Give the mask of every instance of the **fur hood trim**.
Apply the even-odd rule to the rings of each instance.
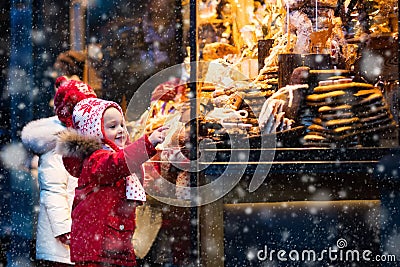
[[[66,129],[61,123],[58,119],[56,115],[52,117],[44,118],[29,122],[28,124],[23,127],[21,134],[21,140],[25,147],[30,150],[34,153],[38,155],[44,154],[51,150],[55,148],[56,144],[57,137],[57,133]]]
[[[90,155],[97,150],[102,149],[103,145],[102,146],[102,141],[98,138],[90,137],[92,136],[87,136],[80,134],[75,130],[70,128],[59,133],[58,134],[58,138],[56,148],[56,153],[60,154],[65,157],[70,157],[82,159],[86,158]]]

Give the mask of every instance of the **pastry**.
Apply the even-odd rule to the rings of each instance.
[[[351,83],[345,82],[347,83],[339,83],[328,85],[322,86],[318,86],[314,88],[314,93],[323,93],[341,90],[350,90],[358,89],[356,90],[365,89],[370,89],[374,88],[374,86],[370,84],[365,83],[353,82],[349,82]]]
[[[346,92],[341,90],[337,91],[332,91],[327,93],[317,94],[308,95],[306,98],[307,101],[311,101],[316,102],[322,101],[328,98],[333,98],[346,95]]]
[[[227,55],[232,54],[237,54],[240,52],[239,51],[236,47],[229,44],[217,42],[213,43],[210,43],[205,45],[202,51],[203,59],[207,61],[210,61],[215,59],[222,58]]]

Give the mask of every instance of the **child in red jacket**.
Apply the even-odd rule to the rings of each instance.
[[[145,200],[145,193],[139,179],[141,175],[141,165],[156,153],[155,146],[164,140],[167,127],[161,127],[148,137],[144,136],[133,143],[126,145],[128,138],[123,113],[119,105],[114,102],[91,98],[80,101],[74,108],[73,117],[74,130],[70,129],[63,132],[59,135],[57,150],[63,157],[65,167],[74,177],[79,177],[78,186],[75,192],[72,215],[71,248],[71,260],[76,263],[75,267],[86,266],[123,266],[136,266],[136,260],[132,243],[132,237],[135,227],[135,208],[140,202]]]

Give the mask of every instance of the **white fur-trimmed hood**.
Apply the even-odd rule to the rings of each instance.
[[[22,142],[26,148],[30,150],[34,153],[40,155],[45,153],[55,148],[57,139],[57,133],[66,129],[59,120],[57,116],[51,116],[53,117],[44,118],[32,121],[25,125],[21,133],[21,138]]]
[[[58,138],[56,148],[56,153],[60,154],[65,157],[71,157],[81,159],[83,159],[91,155],[96,150],[102,149],[102,143],[100,139],[89,136],[85,136],[81,134],[79,134],[76,130],[72,129],[67,129],[58,133]]]

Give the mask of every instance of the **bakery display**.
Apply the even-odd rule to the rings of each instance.
[[[338,78],[319,82],[320,85],[314,88],[314,93],[306,97],[306,104],[314,110],[314,117],[311,124],[307,129],[307,133],[303,139],[303,145],[308,147],[321,146],[330,148],[339,146],[340,147],[358,146],[362,145],[362,141],[366,136],[395,128],[396,124],[380,89],[370,84],[358,82],[353,82],[346,78],[342,79]]]
[[[331,148],[342,147],[356,147],[366,145],[365,141],[372,136],[385,130],[392,132],[398,127],[392,115],[381,89],[371,84],[359,81],[353,81],[349,72],[329,70],[313,71],[306,67],[299,67],[294,70],[289,81],[293,83],[277,89],[273,86],[265,87],[265,83],[258,83],[254,81],[231,81],[228,87],[205,84],[203,95],[207,100],[208,112],[202,115],[200,120],[202,137],[210,138],[216,141],[228,141],[231,134],[240,135],[251,140],[261,139],[264,135],[276,135],[279,140],[279,144],[294,146]],[[314,87],[310,88],[310,79],[317,73],[320,79],[316,82]],[[292,140],[288,142],[287,138],[299,140]]]
[[[390,8],[390,4],[377,0],[370,1],[371,6],[367,6],[361,1],[353,1],[344,9],[344,2],[335,0],[300,1],[294,0],[281,0],[273,4],[260,2],[248,3],[229,1],[222,1],[210,14],[215,14],[209,19],[202,17],[199,26],[202,30],[210,25],[216,28],[229,21],[229,40],[218,35],[213,42],[211,37],[201,36],[200,51],[200,59],[207,62],[199,67],[200,82],[198,88],[200,138],[210,138],[217,142],[228,140],[231,134],[239,135],[243,138],[254,139],[267,135],[275,135],[283,145],[305,147],[354,147],[371,145],[364,140],[372,139],[383,131],[387,131],[381,138],[393,138],[396,134],[398,121],[393,99],[386,99],[388,95],[393,95],[393,84],[398,84],[398,74],[394,73],[393,62],[398,61],[396,56],[387,64],[393,51],[397,51],[397,30],[393,17],[397,18],[396,9]],[[375,62],[380,65],[380,56],[385,60],[384,65],[390,73],[380,73],[374,68]],[[389,36],[394,39],[386,44],[371,44],[377,40],[385,40],[376,36]],[[365,56],[372,49],[379,49],[378,56],[370,59]],[[258,61],[258,74],[254,75],[251,63]],[[222,8],[228,6],[230,11],[220,16]],[[298,142],[287,142],[285,139],[294,139]],[[379,86],[376,78],[379,74]],[[257,46],[264,43],[269,45]]]

